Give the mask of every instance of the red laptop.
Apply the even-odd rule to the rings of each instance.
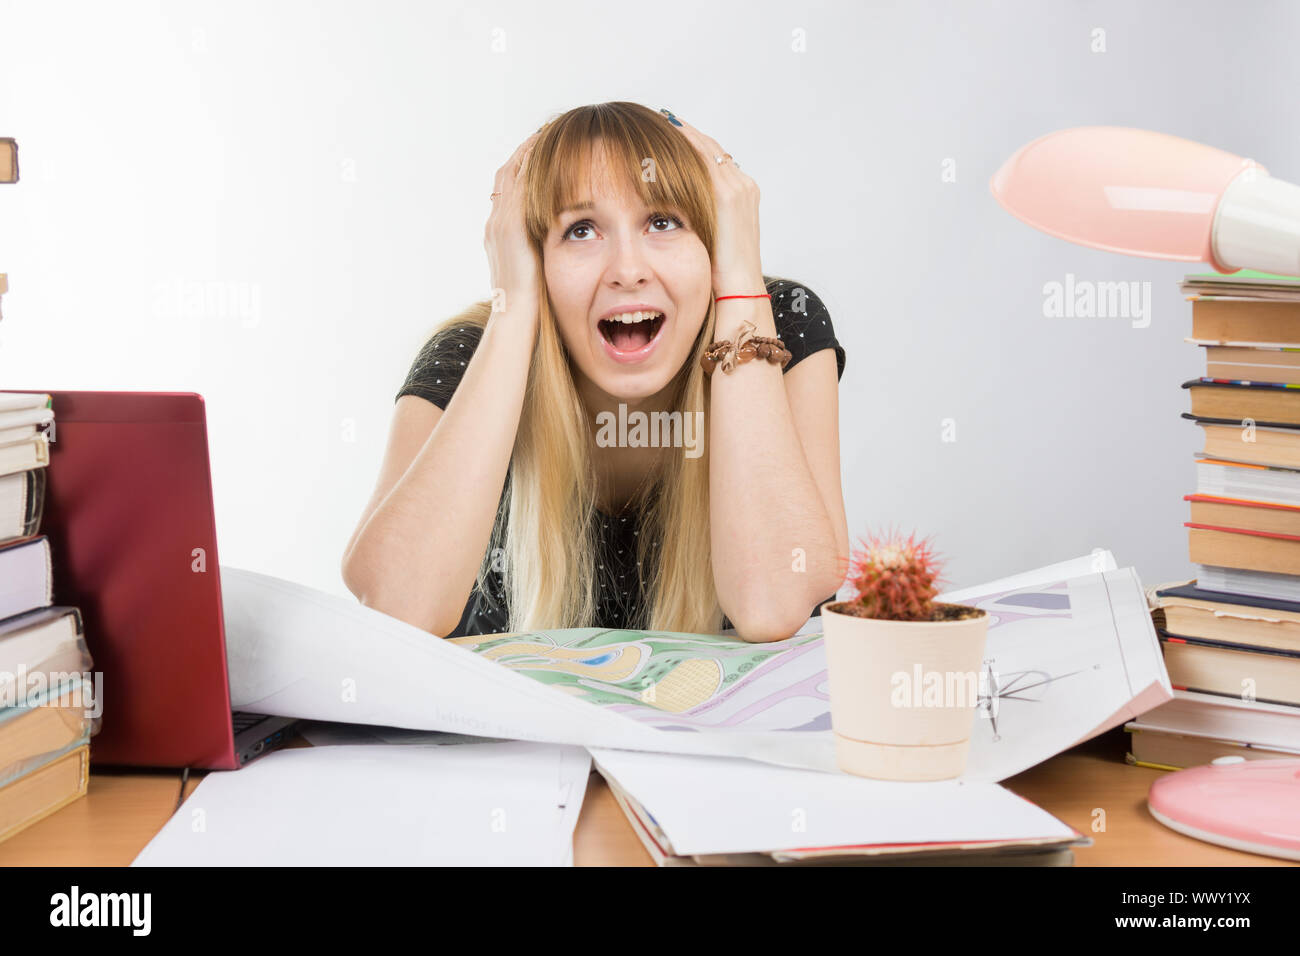
[[[283,745],[293,736],[296,719],[232,712],[227,667],[216,533],[204,403],[200,394],[95,391],[49,391],[54,411],[43,517],[38,531],[50,539],[55,604],[79,607],[94,671],[102,673],[103,727],[90,743],[92,764],[177,768],[236,769],[257,756]]]

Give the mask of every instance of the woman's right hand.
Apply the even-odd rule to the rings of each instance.
[[[537,262],[524,228],[524,184],[523,173],[533,145],[540,133],[540,129],[519,145],[508,161],[496,173],[493,192],[499,194],[492,201],[492,210],[486,223],[484,244],[489,261],[494,309],[515,311],[537,317],[538,276]]]

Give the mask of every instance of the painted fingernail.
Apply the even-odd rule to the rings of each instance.
[[[660,112],[664,114],[672,124],[681,127],[682,123],[676,119],[675,115],[670,111],[661,107]]]

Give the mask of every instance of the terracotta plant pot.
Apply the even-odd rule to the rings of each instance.
[[[837,760],[841,770],[864,777],[901,781],[929,781],[956,778],[964,772],[977,709],[988,621],[985,610],[962,605],[935,602],[937,621],[901,621],[855,616],[850,602],[829,602],[821,607]]]

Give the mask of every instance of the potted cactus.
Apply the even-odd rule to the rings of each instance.
[[[935,601],[940,563],[927,542],[895,533],[871,535],[853,553],[848,579],[857,596],[821,606],[837,764],[846,772],[870,778],[907,781],[952,779],[964,773],[978,702],[988,617],[983,608]]]

